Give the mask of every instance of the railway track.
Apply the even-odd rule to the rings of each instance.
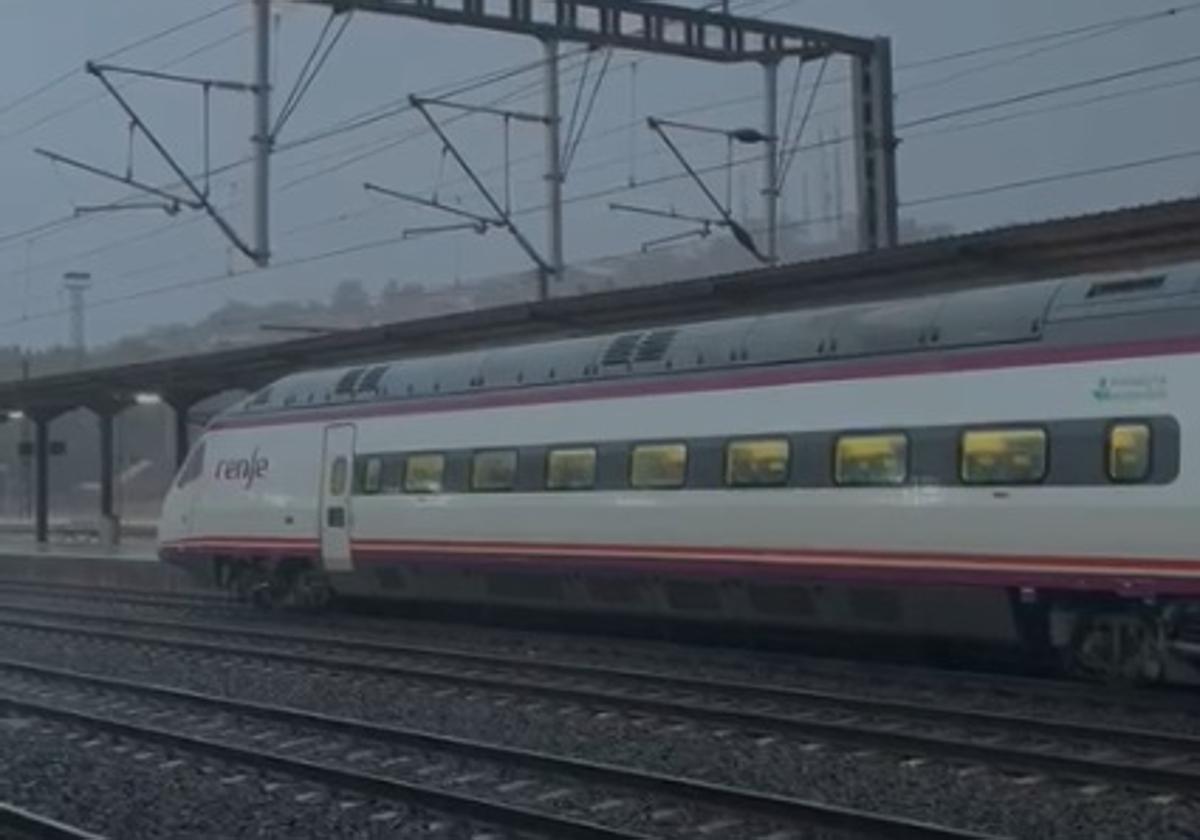
[[[87,831],[6,803],[0,803],[0,836],[7,840],[104,840],[101,836]]]
[[[362,797],[409,802],[460,819],[467,817],[492,825],[553,838],[616,840],[656,837],[769,838],[776,840],[805,837],[908,838],[915,840],[984,840],[988,835],[857,810],[419,731],[19,662],[0,660],[0,707],[7,711],[41,717],[186,754],[199,754],[262,774],[284,774]]]
[[[48,617],[43,609],[7,608],[0,627],[158,646],[206,654],[237,657],[328,671],[426,681],[459,689],[524,694],[530,697],[739,731],[787,736],[836,746],[890,751],[906,761],[936,759],[1044,776],[1075,784],[1141,788],[1153,795],[1194,796],[1200,789],[1200,737],[1158,731],[1122,728],[810,690],[649,673],[640,671],[432,649],[395,643],[317,639],[310,635],[252,628],[224,629],[196,623],[140,618],[75,615],[76,624]],[[23,611],[38,618],[18,619],[11,614]],[[330,656],[331,649],[350,654]],[[236,638],[218,642],[223,634]]]
[[[873,662],[868,665],[873,688],[899,688],[906,694],[922,693],[945,696],[979,697],[992,701],[1001,698],[1033,698],[1079,710],[1116,713],[1129,717],[1160,713],[1194,713],[1196,708],[1194,692],[1132,689],[1110,686],[1099,692],[1094,685],[1036,677],[943,669]],[[504,645],[490,645],[486,652],[475,652],[479,634],[466,633],[459,647],[450,647],[459,640],[447,637],[448,625],[420,621],[368,620],[364,623],[340,614],[336,621],[305,614],[270,614],[272,628],[295,626],[300,615],[311,635],[313,621],[317,619],[322,641],[343,641],[357,646],[395,652],[430,651],[442,656],[478,656],[491,660],[503,658],[493,651],[506,649]],[[8,591],[48,598],[94,604],[98,594],[108,603],[172,610],[191,609],[200,611],[207,620],[217,612],[242,633],[253,633],[264,624],[263,614],[212,592],[157,592],[0,580],[0,593]],[[783,671],[793,680],[824,681],[849,677],[860,679],[864,663],[792,655],[756,654],[776,680]],[[694,657],[680,663],[677,649],[666,655],[656,643],[621,639],[619,657],[627,662],[631,648],[649,663],[661,659],[667,672],[701,665]],[[399,632],[407,638],[430,638],[436,645],[400,644],[370,638]],[[711,669],[731,660],[728,650],[715,653],[705,649],[702,666]],[[566,657],[586,636],[557,640],[566,647],[565,651],[548,650],[549,657]],[[524,646],[531,637],[514,634],[507,648],[520,647],[523,662],[530,661]],[[732,664],[742,671],[746,662],[739,652]],[[286,635],[275,629],[266,635]]]

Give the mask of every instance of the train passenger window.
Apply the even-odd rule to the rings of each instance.
[[[907,435],[899,433],[865,435],[842,435],[835,444],[834,473],[835,484],[845,486],[891,486],[903,484],[907,480],[908,470],[908,446]]]
[[[330,496],[339,497],[345,494],[347,487],[347,481],[348,463],[347,458],[343,456],[339,456],[333,462],[330,473],[329,486],[329,492]]]
[[[406,462],[404,477],[404,490],[409,493],[438,493],[442,491],[445,462],[444,456],[440,454],[421,454],[409,456]]]
[[[725,484],[735,487],[780,486],[787,482],[790,457],[790,446],[788,440],[781,438],[731,441],[726,448],[725,471]]]
[[[1047,473],[1047,435],[1043,429],[986,429],[966,431],[961,438],[960,478],[966,484],[1016,484],[1040,482]]]
[[[385,494],[397,494],[402,491],[404,484],[404,459],[400,456],[385,456],[383,459],[379,492]]]
[[[197,444],[188,457],[179,475],[177,487],[181,488],[194,481],[204,472],[205,443],[202,441]]]
[[[517,452],[513,450],[490,450],[476,453],[472,461],[471,489],[477,491],[499,491],[510,490],[515,486],[517,466]]]
[[[643,489],[668,489],[682,487],[686,479],[687,449],[685,444],[653,444],[636,446],[631,453],[630,482],[632,487]]]
[[[595,486],[597,453],[594,447],[551,450],[548,454],[547,461],[546,488],[550,490],[574,490],[589,489]]]
[[[1120,423],[1109,428],[1107,447],[1108,452],[1107,471],[1110,479],[1117,482],[1138,482],[1146,480],[1150,473],[1152,432],[1147,423]]]
[[[383,465],[382,458],[374,456],[366,459],[363,465],[361,479],[361,491],[365,494],[371,495],[380,493]]]

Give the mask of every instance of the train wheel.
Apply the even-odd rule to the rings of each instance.
[[[1072,635],[1069,652],[1069,664],[1072,671],[1082,677],[1114,683],[1131,683],[1157,680],[1161,675],[1162,663],[1158,648],[1158,635],[1152,622],[1142,615],[1130,612],[1097,612],[1081,616]]]
[[[321,610],[327,608],[333,600],[334,592],[328,581],[323,576],[308,571],[296,581],[292,591],[295,602],[301,607],[316,610]]]

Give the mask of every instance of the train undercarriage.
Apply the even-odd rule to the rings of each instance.
[[[323,609],[339,595],[396,602],[524,608],[570,615],[646,617],[649,612],[666,621],[728,623],[744,638],[746,628],[786,628],[802,631],[860,634],[864,638],[960,639],[1001,644],[1018,649],[1030,662],[1051,663],[1058,672],[1080,679],[1111,684],[1200,683],[1200,602],[1084,596],[1078,593],[943,587],[896,589],[831,583],[791,584],[758,591],[753,583],[600,578],[602,592],[627,588],[626,604],[595,597],[597,586],[585,576],[538,573],[499,573],[468,569],[388,569],[374,575],[329,576],[306,557],[282,558],[215,556],[206,581],[238,599],[265,609]],[[632,595],[641,588],[653,597],[639,601]]]

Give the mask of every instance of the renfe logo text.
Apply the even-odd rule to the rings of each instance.
[[[260,455],[257,446],[248,458],[228,459],[219,460],[215,465],[214,478],[219,481],[236,482],[241,483],[245,489],[249,490],[253,485],[255,481],[265,476],[269,469],[269,459]]]

